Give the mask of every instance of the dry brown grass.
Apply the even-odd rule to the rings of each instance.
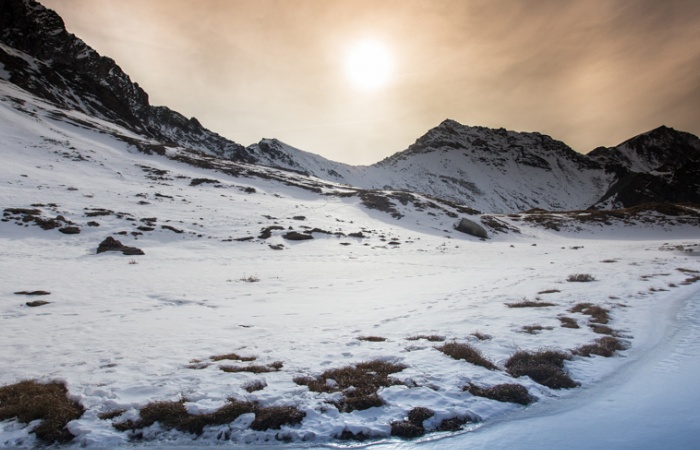
[[[478,331],[471,333],[471,336],[481,341],[489,340],[492,339],[492,336],[488,334],[480,332],[481,331]]]
[[[209,357],[213,361],[231,360],[235,361],[248,362],[255,361],[257,358],[254,356],[248,356],[244,357],[239,355],[235,353],[230,353],[226,354],[216,355]]]
[[[413,336],[406,338],[406,340],[413,341],[424,339],[430,342],[442,342],[446,339],[445,338],[444,336],[436,335],[415,335],[417,336]]]
[[[282,362],[277,361],[272,363],[268,365],[258,365],[236,366],[221,366],[220,370],[227,373],[238,373],[245,372],[257,374],[275,372],[279,371],[283,366]]]
[[[79,402],[68,398],[68,392],[64,383],[56,381],[44,384],[33,380],[28,380],[0,387],[0,421],[16,418],[20,422],[27,424],[36,420],[41,420],[40,424],[34,428],[33,432],[39,440],[49,444],[70,442],[75,436],[65,427],[70,421],[80,418],[86,410]]]
[[[544,330],[551,330],[554,328],[550,326],[544,326],[536,324],[532,325],[530,325],[522,326],[521,330],[526,333],[531,334],[540,334],[538,333]]]
[[[597,355],[605,357],[611,357],[618,351],[622,351],[629,348],[628,344],[612,336],[608,336],[598,339],[592,344],[584,345],[573,350],[572,353],[579,356],[589,357],[593,355]]]
[[[567,277],[567,281],[570,282],[591,282],[596,280],[597,279],[593,276],[589,274],[572,274]]]
[[[561,316],[563,317],[559,317],[559,319],[561,323],[561,327],[575,329],[581,328],[580,327],[575,319],[569,317]]]
[[[568,354],[555,350],[542,350],[534,352],[519,351],[512,355],[505,364],[506,369],[509,374],[514,377],[529,376],[533,381],[553,389],[573,388],[578,386],[578,383],[571,379],[564,368],[564,362],[571,358]]]
[[[581,313],[587,315],[591,317],[591,322],[602,324],[607,324],[610,319],[609,314],[609,310],[598,305],[594,305],[590,303],[580,303],[569,309],[570,312],[575,313]]]
[[[591,323],[589,326],[595,334],[602,334],[612,336],[616,336],[618,335],[617,331],[606,325]]]
[[[546,289],[548,290],[544,290],[537,293],[538,295],[549,294],[557,293],[561,292],[560,290],[556,289]]]
[[[174,429],[192,434],[201,435],[206,426],[230,424],[243,414],[254,413],[255,418],[251,425],[252,429],[259,431],[270,429],[278,429],[284,425],[297,425],[304,419],[305,413],[291,406],[281,406],[261,407],[251,402],[244,402],[230,398],[226,404],[214,412],[206,414],[189,414],[184,405],[185,399],[173,401],[158,401],[149,403],[139,411],[140,419],[114,423],[113,427],[120,431],[135,431],[149,426],[157,422],[165,429]]]
[[[509,383],[496,385],[486,388],[480,387],[472,383],[462,389],[469,392],[473,395],[487,398],[501,402],[518,403],[516,404],[527,405],[535,401],[535,398],[529,395],[528,391],[523,385]]]
[[[377,406],[382,406],[385,402],[376,394],[380,388],[399,384],[399,382],[391,378],[390,375],[401,371],[407,366],[378,360],[360,363],[356,365],[327,370],[315,378],[307,377],[298,377],[294,379],[294,383],[307,386],[311,391],[325,393],[342,392],[345,397],[336,405],[341,412],[350,412],[356,410],[362,410]]]
[[[546,307],[557,306],[553,303],[540,301],[535,301],[524,299],[522,301],[515,303],[505,303],[510,308],[519,308]]]
[[[465,343],[450,342],[436,348],[437,350],[454,359],[460,360],[464,360],[472,364],[477,365],[492,370],[497,370],[497,366],[483,356],[479,350],[469,344]]]
[[[377,336],[361,336],[356,339],[363,341],[370,342],[385,342],[387,339],[383,337]]]

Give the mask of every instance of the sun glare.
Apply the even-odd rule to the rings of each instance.
[[[369,91],[376,90],[384,86],[389,82],[393,67],[393,62],[388,48],[381,41],[367,39],[357,43],[349,49],[345,61],[345,72],[353,86],[359,89]]]

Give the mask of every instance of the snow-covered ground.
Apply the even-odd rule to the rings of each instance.
[[[558,418],[592,415],[597,407],[612,411],[605,393],[615,391],[620,404],[644,399],[637,390],[653,381],[657,363],[680,361],[697,348],[689,343],[676,354],[672,343],[693,337],[666,332],[679,312],[694,311],[685,299],[697,298],[700,283],[683,284],[700,270],[698,226],[618,225],[559,232],[532,227],[503,216],[522,233],[497,234],[484,241],[453,231],[454,217],[434,210],[401,205],[402,219],[363,206],[358,196],[323,195],[267,178],[231,175],[190,166],[158,155],[141,153],[112,134],[141,139],[113,126],[77,114],[61,112],[2,82],[0,125],[2,148],[0,207],[38,209],[38,215],[80,227],[79,235],[43,229],[11,212],[0,225],[0,386],[26,379],[65,380],[71,396],[81,402],[87,413],[69,425],[78,446],[131,446],[130,434],[116,430],[112,424],[134,419],[148,402],[184,399],[191,414],[215,411],[231,397],[270,406],[294,406],[306,414],[301,424],[280,430],[252,431],[250,414],[231,424],[208,427],[200,437],[153,425],[142,431],[148,445],[208,445],[225,440],[230,444],[347,445],[332,438],[345,431],[368,436],[378,445],[413,446],[390,438],[391,422],[404,420],[412,408],[425,407],[435,411],[434,421],[452,417],[479,418],[460,433],[430,433],[416,442],[423,446],[491,445],[502,430],[527,433],[539,425],[565,440]],[[565,366],[580,388],[554,391],[524,377],[514,379],[502,369],[515,350],[574,349],[602,337],[589,326],[590,317],[570,310],[579,303],[591,303],[610,310],[610,327],[632,346],[612,358],[575,356]],[[314,393],[293,379],[317,376],[326,370],[377,359],[407,366],[393,376],[402,383],[378,391],[385,406],[344,413],[328,403],[342,395]],[[470,383],[488,386],[504,383],[521,383],[538,402],[528,407],[476,397],[461,389]],[[407,339],[435,335],[448,342],[471,343],[499,368],[491,370],[453,359],[434,349],[442,343]],[[0,423],[0,447],[37,445],[29,426],[10,420]],[[139,256],[95,252],[99,243],[110,235],[145,252]],[[281,370],[258,374],[223,372],[221,366],[269,365],[281,361]],[[43,307],[27,307],[28,297],[14,292],[48,290]],[[282,236],[291,229],[302,232],[317,228],[312,240],[290,241]],[[554,303],[550,307],[508,308],[525,299]],[[254,363],[211,358],[232,352],[256,359]],[[571,274],[592,274],[593,283],[567,282]],[[562,328],[561,316],[573,319],[580,328]],[[278,226],[267,239],[260,237],[262,228]],[[244,389],[255,381],[266,387],[250,392]],[[104,413],[124,410],[114,418],[100,419]],[[524,326],[542,326],[528,334]]]

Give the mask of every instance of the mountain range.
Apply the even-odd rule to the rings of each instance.
[[[67,31],[59,15],[33,0],[3,0],[0,7],[0,78],[62,109],[76,111],[123,127],[139,137],[132,142],[145,151],[178,147],[242,163],[270,167],[363,189],[413,192],[446,200],[488,213],[511,213],[533,209],[554,210],[610,209],[627,208],[649,202],[700,203],[700,139],[694,135],[663,126],[634,137],[614,147],[595,149],[586,155],[576,152],[564,143],[543,134],[468,126],[447,119],[420,137],[408,148],[370,166],[354,166],[333,161],[293,147],[275,139],[265,139],[246,147],[207,129],[195,118],[188,118],[166,107],[151,105],[147,93],[110,58],[100,55],[80,39]]]

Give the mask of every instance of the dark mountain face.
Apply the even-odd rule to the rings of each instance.
[[[648,202],[700,203],[700,139],[692,134],[675,130],[668,127],[663,126],[632,138],[614,147],[608,148],[600,147],[588,154],[605,166],[606,170],[616,174],[616,180],[598,204],[608,206],[629,207]]]
[[[211,152],[235,160],[253,162],[245,148],[206,129],[195,119],[189,119],[165,107],[154,107],[150,105],[147,93],[129,78],[113,60],[100,55],[81,40],[68,32],[60,16],[33,0],[1,0],[0,5],[0,40],[5,45],[0,47],[0,60],[9,76],[9,81],[36,95],[62,107],[73,109],[114,122],[140,134],[157,139],[165,145],[178,145]]]

